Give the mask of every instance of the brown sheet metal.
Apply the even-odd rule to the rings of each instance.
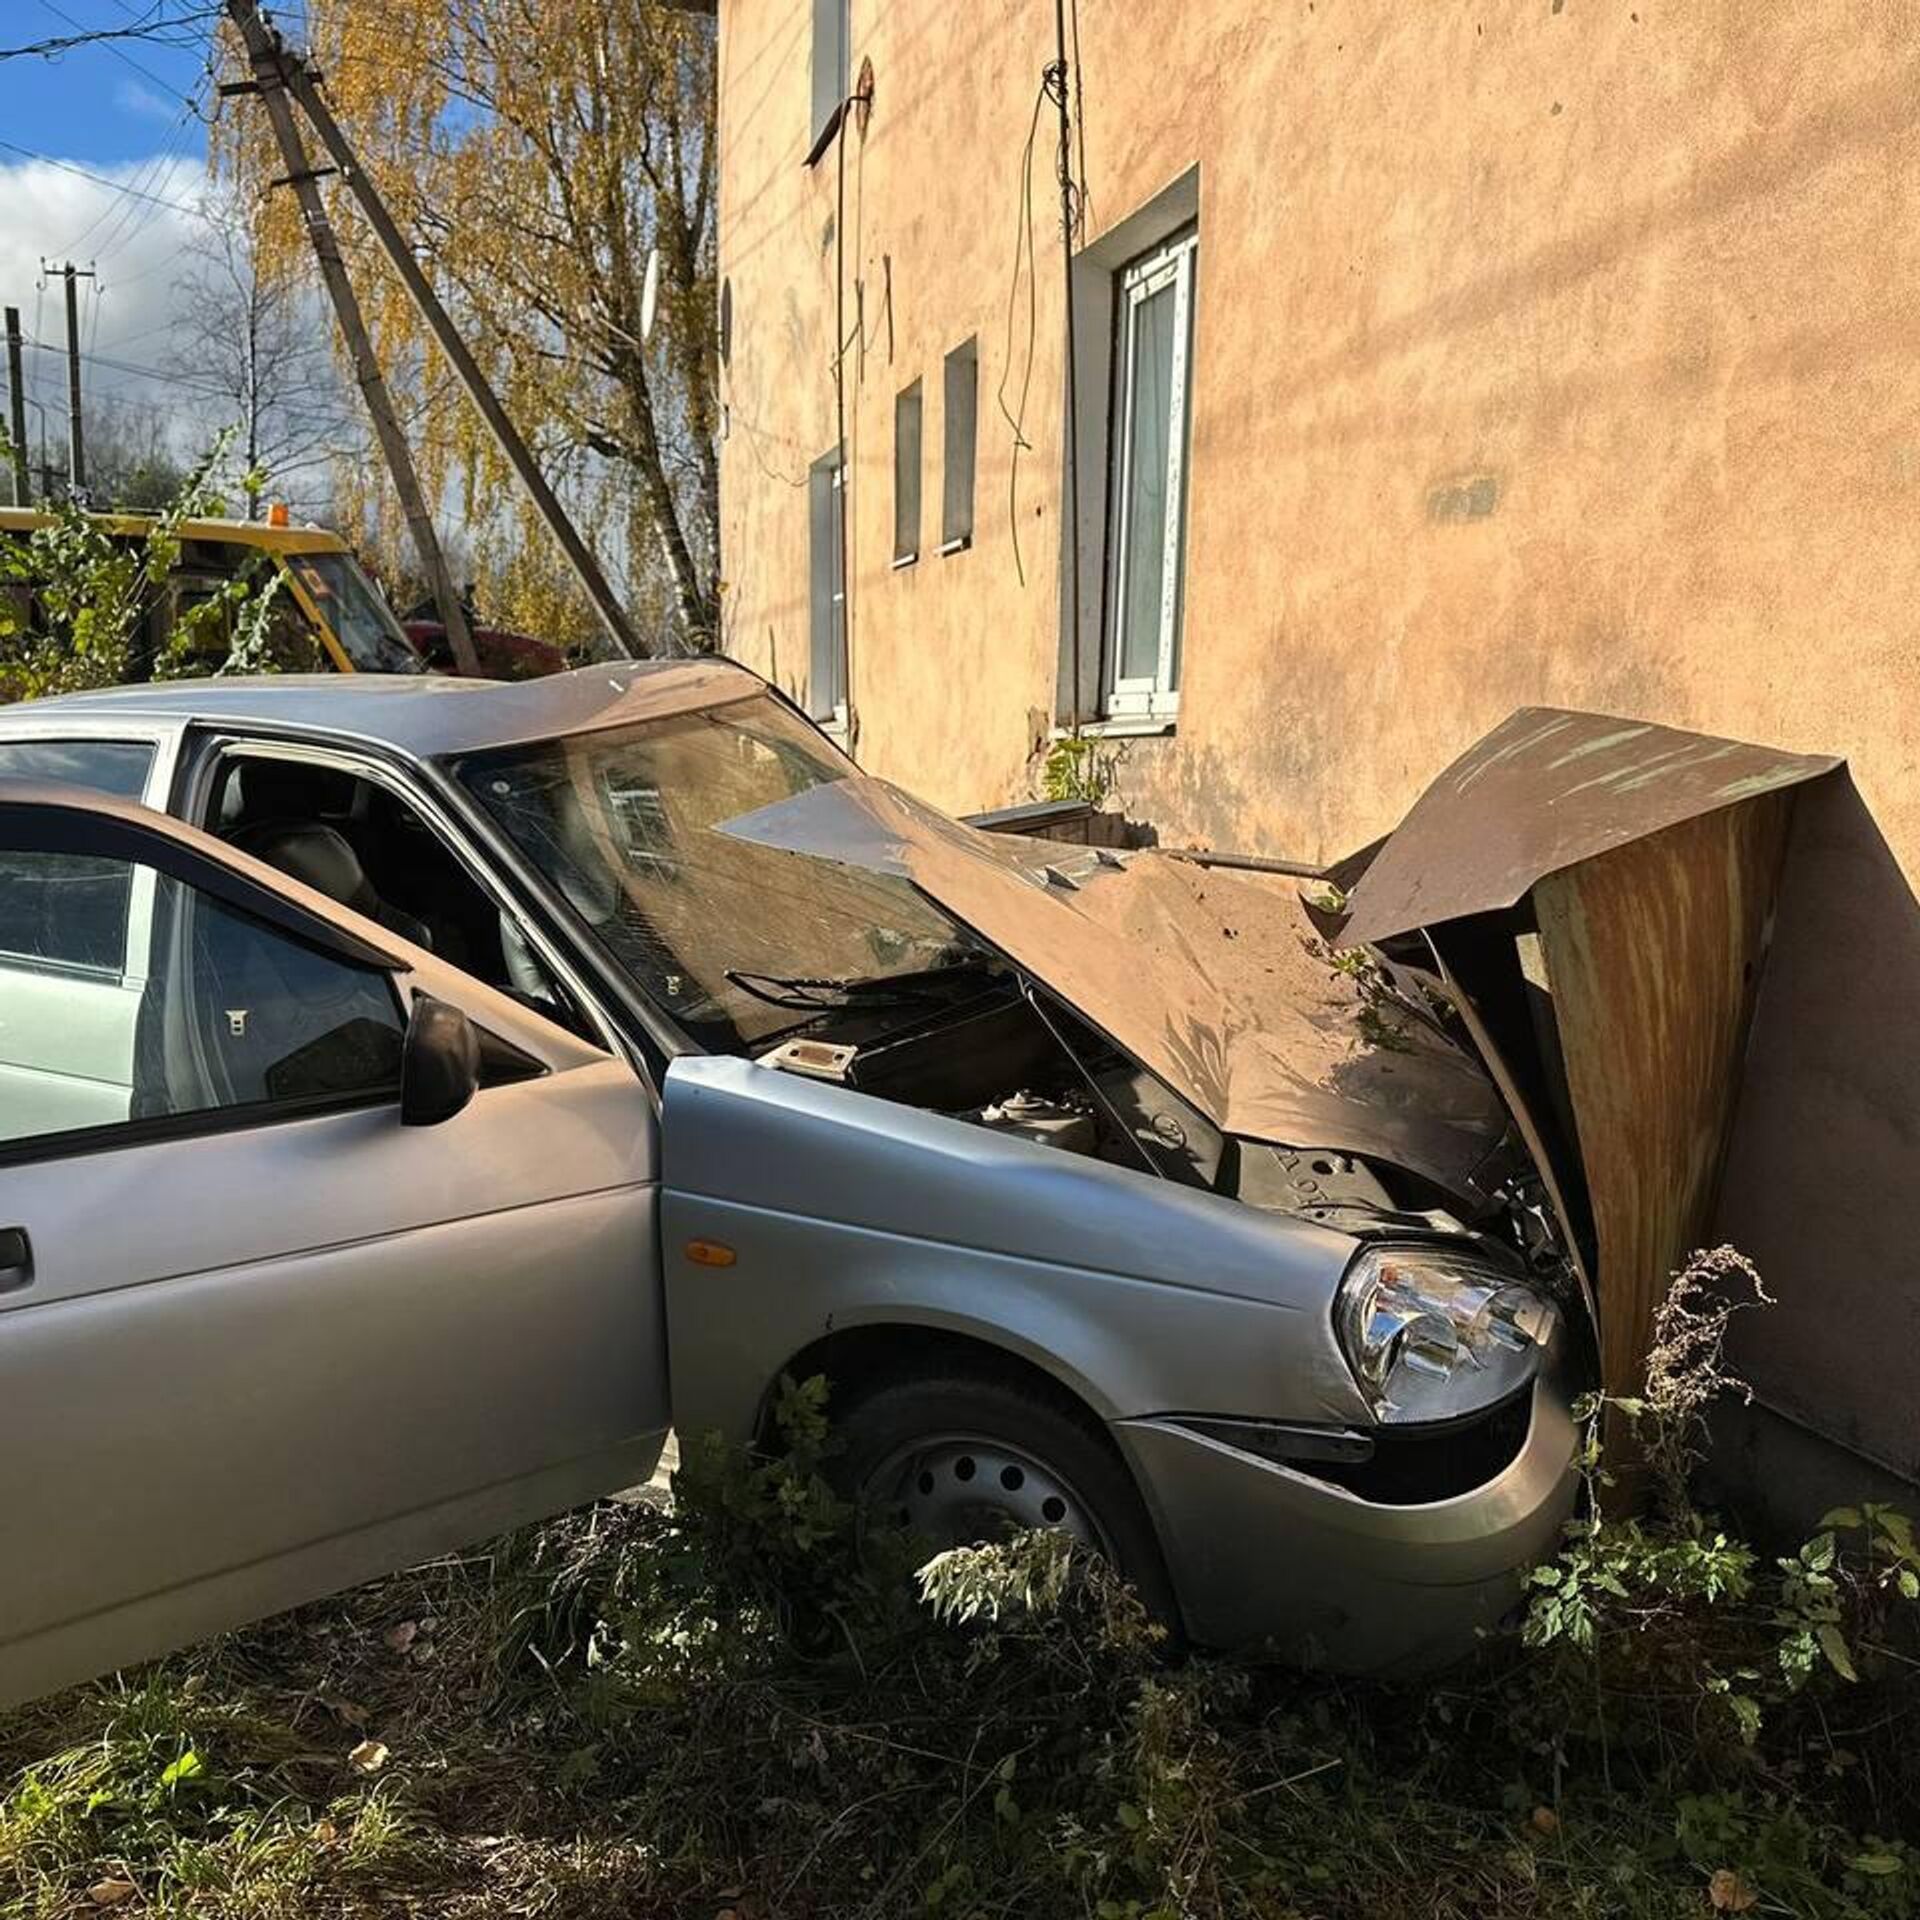
[[[1739,1095],[1741,1074],[1794,796],[1774,791],[1687,820],[1546,876],[1533,888],[1533,902],[1579,1144],[1596,1247],[1603,1384],[1617,1394],[1639,1389],[1653,1314],[1675,1270],[1706,1240]]]
[[[1706,1239],[1734,1243],[1756,1262],[1777,1305],[1737,1318],[1729,1343],[1734,1365],[1770,1409],[1911,1480],[1920,1480],[1920,1394],[1913,1389],[1912,1360],[1920,1345],[1920,900],[1845,771],[1798,795],[1777,916],[1719,1208]],[[1840,1496],[1854,1499],[1868,1478],[1852,1469]]]
[[[1122,855],[967,829],[879,780],[863,778],[826,784],[727,824],[726,832],[767,845],[903,876],[1052,990],[1229,1133],[1372,1155],[1395,1161],[1458,1193],[1507,1125],[1504,1108],[1479,1066],[1422,1020],[1369,992],[1370,974],[1341,965],[1317,937],[1293,885],[1211,871],[1146,853]]]
[[[1799,755],[1635,721],[1548,708],[1524,708],[1462,755],[1424,792],[1355,885],[1345,939],[1365,943],[1482,912],[1512,908],[1541,878],[1688,819],[1818,777],[1841,764],[1831,757]]]

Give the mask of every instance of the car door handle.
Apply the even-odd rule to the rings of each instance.
[[[23,1227],[0,1228],[0,1294],[19,1290],[29,1285],[33,1277],[33,1263],[30,1237]]]

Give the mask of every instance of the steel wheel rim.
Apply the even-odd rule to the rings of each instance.
[[[1067,1476],[1030,1450],[997,1438],[974,1434],[946,1434],[918,1439],[888,1455],[868,1477],[859,1503],[866,1523],[898,1525],[942,1548],[990,1542],[1018,1530],[1056,1531],[1112,1560],[1112,1543],[1098,1518]]]

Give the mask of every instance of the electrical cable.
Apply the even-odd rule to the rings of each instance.
[[[1008,500],[1009,528],[1017,579],[1023,588],[1026,582],[1018,526],[1017,489],[1019,454],[1032,448],[1024,433],[1024,420],[1030,393],[1037,329],[1037,292],[1033,262],[1032,164],[1040,115],[1048,95],[1044,77],[1036,94],[1022,161],[1021,215],[1016,228],[1016,248],[1008,295],[1005,354],[995,400],[1014,437],[1009,465]],[[1014,362],[1014,322],[1023,256],[1027,263],[1028,310],[1026,352],[1021,378],[1017,413],[1007,406],[1006,393]]]

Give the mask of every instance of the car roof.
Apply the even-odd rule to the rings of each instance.
[[[331,674],[192,679],[83,692],[0,708],[0,737],[18,720],[43,733],[48,719],[265,727],[388,744],[424,758],[516,744],[708,708],[766,691],[760,676],[724,659],[704,657],[669,661],[621,661],[525,681],[501,682],[436,675]]]

